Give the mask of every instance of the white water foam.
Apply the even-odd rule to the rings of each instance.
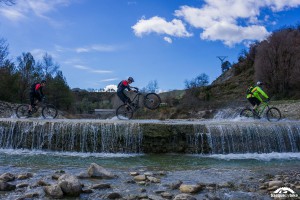
[[[87,158],[87,157],[106,158],[121,158],[134,157],[144,155],[142,154],[136,154],[132,153],[128,154],[122,153],[92,153],[86,152],[88,153],[78,152],[68,152],[48,151],[35,150],[19,149],[0,149],[0,153],[2,154],[13,155],[27,155],[31,156],[40,155],[59,156],[78,157]]]
[[[295,153],[291,152],[280,153],[276,152],[271,152],[273,153],[254,153],[234,154],[222,154],[202,155],[193,155],[191,156],[196,156],[205,157],[223,160],[251,160],[249,159],[256,160],[266,161],[277,160],[300,160],[300,154],[299,152]]]

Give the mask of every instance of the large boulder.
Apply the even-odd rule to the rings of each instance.
[[[95,163],[92,163],[88,169],[88,173],[91,177],[105,179],[110,179],[116,177],[111,172],[107,170]]]
[[[13,174],[9,173],[5,173],[0,176],[0,180],[4,181],[2,182],[7,182],[15,180],[15,176]]]
[[[201,189],[202,191],[202,186],[200,185],[192,185],[182,184],[179,188],[179,190],[183,193],[196,193],[200,191]]]
[[[0,191],[10,191],[16,189],[16,186],[12,184],[6,182],[0,181]]]
[[[61,189],[65,195],[70,196],[79,196],[82,190],[82,186],[77,177],[69,174],[65,174],[61,176],[60,176],[58,180],[58,184],[61,188]]]
[[[56,185],[47,186],[43,186],[45,187],[43,188],[46,194],[53,198],[62,198],[63,196],[63,192],[61,188],[58,184],[54,184]]]

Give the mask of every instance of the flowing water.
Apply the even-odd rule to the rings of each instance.
[[[167,176],[161,178],[163,184],[147,186],[147,191],[151,192],[162,189],[163,185],[179,180],[189,184],[204,183],[218,183],[233,182],[247,184],[262,177],[266,174],[277,174],[287,171],[295,170],[299,172],[300,160],[300,121],[284,121],[277,123],[271,123],[264,121],[246,121],[238,119],[228,120],[198,121],[189,121],[177,120],[169,121],[147,120],[125,122],[113,120],[58,120],[46,121],[37,119],[20,121],[15,119],[0,119],[0,168],[0,174],[7,172],[18,174],[22,172],[31,172],[36,173],[33,182],[42,178],[49,177],[57,170],[64,170],[75,175],[87,169],[91,163],[96,163],[112,171],[124,180],[109,180],[112,185],[117,185],[113,191],[121,191],[123,195],[139,192],[141,186],[125,184],[125,180],[131,179],[127,172],[134,171],[150,171],[155,172],[163,170],[167,172]],[[187,143],[193,150],[191,154],[178,154],[174,153],[162,154],[144,154],[142,145],[145,139],[143,124],[165,124],[174,126],[187,125],[193,125],[193,132],[187,136]],[[238,191],[221,191],[224,193],[218,195],[225,199],[272,199],[267,195],[262,195],[254,192],[246,193]],[[9,198],[13,199],[21,193],[0,193],[0,198]],[[79,199],[97,199],[95,195],[100,195],[96,192],[91,196],[83,195]],[[209,147],[211,151],[207,154],[202,153],[204,147]],[[200,199],[204,197],[201,193],[194,196]],[[51,182],[50,178],[46,179]]]

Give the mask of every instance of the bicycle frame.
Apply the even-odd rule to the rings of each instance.
[[[258,106],[256,110],[258,111],[258,115],[261,116],[263,114],[267,107],[268,108],[269,108],[269,104],[266,102],[262,102],[261,105]]]

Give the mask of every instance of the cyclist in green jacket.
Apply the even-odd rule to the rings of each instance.
[[[261,88],[261,87],[263,84],[262,82],[258,81],[255,87],[250,87],[247,92],[247,98],[252,105],[253,106],[253,110],[256,112],[257,107],[260,105],[263,100],[262,99],[260,95],[261,95],[269,101],[269,97],[268,96]]]

